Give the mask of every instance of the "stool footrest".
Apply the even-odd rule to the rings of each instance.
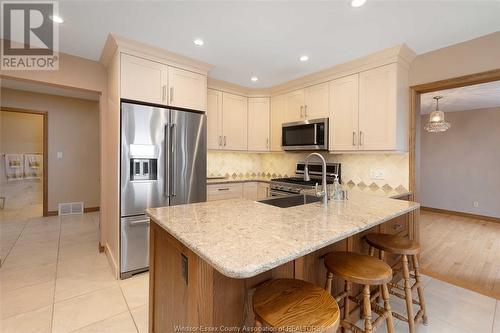
[[[356,325],[350,322],[345,320],[341,320],[340,325],[347,330],[352,332],[355,333],[364,333],[364,330],[359,327]]]

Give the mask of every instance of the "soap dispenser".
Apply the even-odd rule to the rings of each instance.
[[[333,191],[332,200],[337,201],[347,200],[347,194],[345,190],[343,188],[339,181],[338,175],[335,174],[334,176]]]

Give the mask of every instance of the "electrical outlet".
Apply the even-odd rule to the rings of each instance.
[[[63,157],[63,152],[57,152],[57,159],[62,159]]]
[[[382,170],[370,169],[370,178],[374,180],[384,180],[384,172]]]
[[[473,205],[475,208],[479,207],[479,202],[478,201],[474,201],[473,204]]]

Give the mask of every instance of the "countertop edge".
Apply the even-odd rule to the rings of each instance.
[[[381,219],[348,233],[340,235],[323,243],[312,246],[295,253],[287,258],[280,258],[268,263],[262,267],[251,270],[238,271],[228,270],[217,263],[211,260],[195,247],[190,244],[180,235],[173,232],[162,224],[157,222],[153,216],[146,209],[146,215],[150,217],[154,222],[157,225],[167,232],[215,269],[221,274],[227,277],[237,279],[244,279],[254,277],[288,262],[292,261],[325,247],[330,245],[375,226],[381,224],[390,220],[418,209],[420,208],[420,203],[414,203],[414,205],[394,214],[388,215]]]

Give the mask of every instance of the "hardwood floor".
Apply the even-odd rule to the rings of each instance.
[[[495,298],[500,300],[500,223],[490,222],[482,220],[433,212],[421,211],[421,243],[423,250],[421,257],[421,272],[427,275]]]

